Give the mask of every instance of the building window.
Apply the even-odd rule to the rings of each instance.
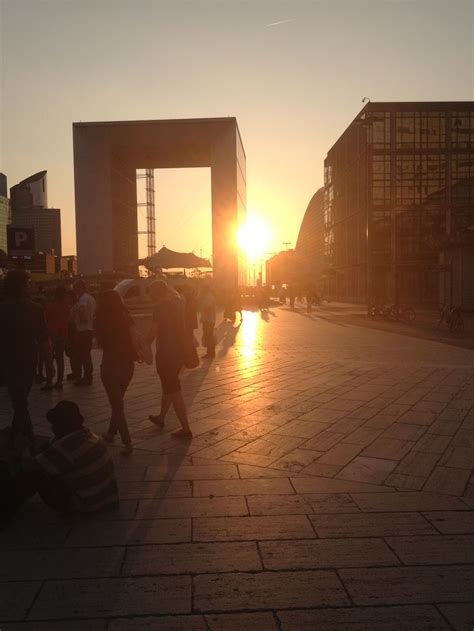
[[[396,202],[398,206],[414,206],[432,200],[438,200],[446,198],[446,156],[442,154],[403,154],[396,157]]]
[[[451,122],[452,146],[456,148],[471,148],[474,143],[474,111],[458,111],[452,113]]]
[[[377,149],[388,150],[390,145],[390,112],[370,112],[366,117],[369,133],[369,142],[373,149]]]
[[[397,112],[396,117],[396,148],[441,148],[445,146],[446,142],[446,114],[443,112]]]
[[[374,209],[371,214],[371,251],[375,254],[388,254],[390,251],[390,236],[391,238],[390,214],[390,210],[382,210]]]
[[[372,158],[372,204],[375,206],[388,206],[390,203],[390,194],[391,176],[390,159],[390,155],[374,155]]]
[[[452,183],[451,192],[453,200],[474,200],[474,153],[470,154],[453,154],[452,159]]]

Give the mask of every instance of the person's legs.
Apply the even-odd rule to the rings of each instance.
[[[40,475],[35,483],[36,487],[36,490],[46,505],[59,512],[69,512],[71,509],[71,492],[67,487],[60,477],[49,477],[44,475]]]
[[[88,384],[92,382],[93,366],[91,357],[91,353],[93,333],[92,331],[80,331],[78,334],[78,350],[81,367],[83,370],[83,377],[82,382]]]
[[[192,433],[190,429],[186,405],[181,390],[181,386],[179,378],[179,373],[182,367],[178,365],[169,369],[168,373],[162,382],[164,391],[170,398],[177,417],[181,425],[181,429],[173,433],[174,436],[181,437],[192,437]]]
[[[28,408],[28,396],[34,380],[34,366],[32,366],[29,371],[23,367],[23,370],[19,369],[18,371],[10,367],[6,376],[6,383],[9,396],[13,409],[12,427],[14,431],[24,434],[29,437],[33,437],[33,430]]]
[[[161,398],[161,402],[160,413],[157,415],[149,415],[149,420],[153,422],[154,424],[159,426],[163,426],[167,413],[168,412],[172,402],[171,396],[163,391]],[[162,389],[163,387],[163,381],[162,383]]]
[[[82,366],[79,354],[77,340],[76,340],[69,346],[69,355],[71,371],[71,375],[66,378],[70,379],[76,381],[80,380],[82,376]]]
[[[124,395],[132,377],[134,368],[133,363],[125,366],[119,366],[112,364],[103,364],[101,367],[101,378],[111,406],[111,419],[107,435],[113,437],[119,431],[124,446],[131,446],[131,439],[127,423],[124,412]]]
[[[62,480],[58,477],[51,477],[47,476],[39,470],[33,470],[35,471],[21,472],[9,480],[5,480],[1,482],[2,494],[2,512],[8,517],[13,516],[21,507],[26,500],[38,493],[46,504],[57,511],[66,512],[70,509],[70,502],[71,494]]]
[[[171,397],[174,409],[182,429],[174,433],[174,435],[181,436],[187,436],[191,437],[192,433],[189,424],[186,405],[182,394],[181,389],[180,391],[173,393]]]
[[[116,422],[116,418],[114,414],[115,402],[120,393],[119,390],[118,385],[113,375],[113,365],[102,364],[101,369],[100,367],[101,380],[107,395],[111,408],[111,416],[108,429],[106,433],[112,439],[116,434],[118,430]]]
[[[53,349],[57,367],[57,381],[56,385],[61,386],[63,382],[64,376],[64,360],[65,340],[62,338],[55,338],[53,345]]]
[[[134,365],[132,361],[130,363],[122,367],[120,371],[119,388],[120,402],[117,402],[120,407],[120,411],[117,417],[117,427],[124,445],[131,446],[131,440],[124,410],[124,398],[127,389],[133,376],[134,370]]]
[[[215,357],[215,351],[214,328],[214,323],[210,322],[203,322],[203,338],[204,344],[207,349],[207,357]]]
[[[36,493],[36,488],[35,481],[36,477],[33,472],[21,472],[15,476],[1,477],[0,482],[0,496],[1,506],[0,514],[7,519],[13,516],[20,508],[25,501]]]

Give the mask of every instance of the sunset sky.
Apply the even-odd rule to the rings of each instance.
[[[86,121],[237,116],[247,158],[247,208],[271,226],[269,251],[281,250],[284,240],[295,244],[302,216],[312,195],[323,184],[323,160],[330,147],[361,108],[364,95],[374,101],[425,100],[473,100],[473,2],[419,0],[399,2],[394,0],[309,2],[236,1],[191,2],[58,0],[52,1],[0,0],[2,72],[1,77],[1,106],[0,171],[7,173],[9,186],[39,170],[48,169],[49,205],[62,208],[63,253],[75,252],[72,121]],[[157,245],[210,255],[210,174],[208,169],[156,171]]]

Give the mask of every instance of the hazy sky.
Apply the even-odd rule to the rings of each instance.
[[[283,241],[295,243],[303,213],[313,193],[323,184],[323,162],[326,152],[361,108],[364,95],[375,101],[420,100],[473,100],[473,2],[416,0],[401,2],[395,0],[308,2],[173,1],[139,0],[120,2],[113,0],[0,0],[2,70],[1,75],[1,107],[0,170],[8,174],[9,186],[38,170],[48,169],[49,205],[62,208],[63,253],[75,252],[72,140],[72,121],[151,119],[236,115],[247,156],[247,207],[273,225],[269,250],[279,250]],[[210,175],[207,169],[156,172],[157,202],[157,243],[176,249],[210,250]]]

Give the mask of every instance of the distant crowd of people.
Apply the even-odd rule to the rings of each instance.
[[[187,284],[175,289],[162,280],[153,281],[147,290],[154,306],[148,332],[142,336],[118,292],[111,289],[101,292],[96,301],[81,278],[69,289],[61,285],[56,288],[53,301],[48,304],[41,289],[34,301],[28,297],[29,275],[23,269],[8,271],[3,288],[4,297],[0,304],[0,381],[6,388],[14,411],[11,426],[0,431],[0,501],[6,512],[14,512],[26,498],[38,492],[47,504],[61,510],[91,511],[116,505],[118,499],[113,462],[106,445],[120,435],[124,456],[134,451],[124,409],[124,397],[134,373],[135,362],[153,363],[151,345],[155,343],[155,365],[161,385],[161,406],[158,414],[149,416],[150,421],[159,427],[163,427],[168,410],[172,405],[181,426],[173,435],[179,439],[192,439],[186,404],[181,391],[180,374],[183,367],[194,368],[200,364],[195,333],[200,312],[203,332],[202,344],[207,348],[203,359],[215,358],[216,303],[211,286],[204,284],[198,297]],[[71,401],[61,401],[46,414],[54,436],[52,442],[35,436],[28,406],[28,396],[35,381],[41,384],[41,390],[62,389],[65,376],[65,354],[69,357],[71,371],[65,377],[79,387],[89,387],[93,381],[93,365],[91,353],[94,337],[102,351],[100,377],[111,407],[109,428],[99,437],[85,427],[79,407]],[[235,321],[235,309],[242,315],[236,293],[228,294],[225,317]]]

